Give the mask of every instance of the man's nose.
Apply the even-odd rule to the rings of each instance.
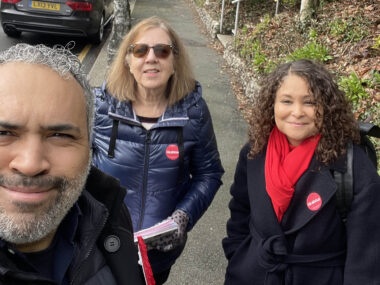
[[[37,137],[32,137],[34,138],[24,139],[20,141],[15,149],[9,166],[12,171],[23,174],[27,176],[35,176],[45,174],[49,171],[50,165],[47,154],[47,151],[44,146],[41,138]]]

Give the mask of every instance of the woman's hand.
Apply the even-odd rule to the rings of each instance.
[[[171,250],[185,243],[187,238],[187,232],[186,230],[189,219],[188,215],[184,211],[180,210],[176,210],[172,215],[167,218],[167,220],[173,220],[178,226],[178,230],[173,233],[172,235],[161,238],[157,241],[147,244],[147,249],[156,249],[160,251],[166,252]]]

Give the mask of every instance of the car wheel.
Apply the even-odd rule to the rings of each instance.
[[[17,29],[7,27],[3,27],[3,30],[6,35],[10,37],[17,38],[21,36],[21,31],[15,30]]]
[[[99,22],[98,32],[90,36],[90,39],[93,43],[98,44],[102,42],[104,34],[104,17],[103,13],[102,16]]]

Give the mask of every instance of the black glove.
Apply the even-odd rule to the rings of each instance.
[[[176,210],[174,213],[165,220],[173,220],[178,226],[178,230],[171,235],[161,238],[148,244],[147,245],[148,250],[152,249],[156,249],[165,252],[169,251],[186,242],[187,238],[187,233],[186,229],[189,221],[189,217],[184,211],[180,210]]]

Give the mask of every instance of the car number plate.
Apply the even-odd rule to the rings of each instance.
[[[59,11],[60,9],[60,4],[58,3],[54,3],[38,1],[31,1],[31,8],[37,9],[48,10],[55,11]]]

